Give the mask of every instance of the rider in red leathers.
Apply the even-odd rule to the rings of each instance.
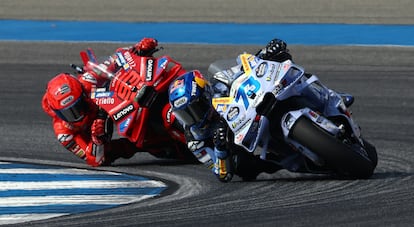
[[[103,86],[110,79],[95,69],[86,67],[82,68],[85,72],[76,76],[66,73],[62,73],[57,75],[49,81],[44,95],[42,101],[42,108],[52,119],[54,131],[58,140],[65,148],[73,153],[80,158],[86,161],[87,165],[96,166],[109,165],[119,158],[131,158],[137,151],[147,151],[146,148],[137,148],[136,144],[131,142],[126,138],[112,139],[112,122],[109,118],[106,112],[93,102],[90,96],[92,89]],[[110,72],[115,72],[123,66],[119,61],[126,55],[151,56],[158,44],[156,39],[149,38],[143,38],[140,42],[130,48],[121,48],[117,49],[115,54],[99,66],[106,68]],[[175,140],[184,141],[184,136],[176,131],[172,125],[174,124],[168,104],[163,110],[164,125]]]

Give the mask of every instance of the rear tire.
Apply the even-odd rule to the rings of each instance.
[[[371,155],[365,156],[355,150],[355,148],[343,143],[339,140],[315,124],[309,119],[301,116],[296,122],[290,131],[290,137],[301,144],[322,157],[325,161],[327,166],[341,176],[363,179],[370,178],[372,175],[376,165],[376,153],[375,149],[370,151]],[[369,160],[374,158],[374,152],[375,154],[375,160]]]
[[[374,166],[375,169],[376,167],[378,162],[377,151],[374,145],[373,145],[364,139],[363,140],[364,146],[369,158],[372,162]]]

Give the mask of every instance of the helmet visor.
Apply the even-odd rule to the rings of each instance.
[[[54,111],[58,117],[67,122],[77,122],[83,119],[84,115],[87,111],[88,107],[87,103],[81,95],[72,105],[61,110],[54,110]]]
[[[202,97],[196,100],[195,100],[185,107],[185,108],[173,110],[175,115],[183,124],[187,126],[191,126],[197,124],[203,124],[206,119],[212,107],[211,105],[206,98]]]

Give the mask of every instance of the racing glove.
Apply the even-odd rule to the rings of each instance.
[[[275,38],[276,39],[271,40],[266,46],[266,47],[259,52],[258,56],[263,59],[268,60],[281,62],[287,60],[292,60],[292,56],[288,53],[290,51],[287,49],[287,45],[283,40]]]
[[[92,142],[97,145],[101,145],[106,143],[110,141],[112,136],[112,129],[111,127],[107,128],[107,113],[101,109],[99,109],[98,112],[96,119],[93,122],[91,126],[91,134]]]
[[[287,48],[287,44],[282,40],[276,38],[276,39],[271,40],[266,46],[266,53],[269,54],[277,54],[281,52],[285,52],[287,51],[286,46]]]
[[[135,45],[135,51],[137,55],[142,56],[151,56],[155,51],[156,46],[157,48],[158,42],[156,39],[150,38],[143,38],[140,42]]]
[[[220,150],[225,150],[226,148],[227,143],[226,142],[226,128],[224,127],[218,127],[215,131],[213,135],[213,140],[214,146],[218,148]],[[222,122],[219,123],[222,124]]]
[[[109,141],[106,135],[105,130],[105,120],[103,119],[95,119],[92,124],[91,129],[91,136],[93,143],[97,145],[101,145]]]

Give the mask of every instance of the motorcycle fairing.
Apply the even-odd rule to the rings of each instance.
[[[150,112],[149,108],[159,93],[163,92],[167,92],[170,82],[183,70],[181,65],[167,56],[163,56],[159,58],[147,57],[142,57],[128,54],[127,56],[119,52],[117,54],[121,68],[116,74],[111,76],[111,82],[105,87],[94,90],[91,94],[91,98],[102,108],[107,112],[114,122],[117,127],[118,134],[122,137],[130,138],[129,140],[136,143],[137,147],[142,147],[145,140],[147,125],[147,121],[149,118]],[[92,65],[90,60],[85,64],[99,67],[94,58]],[[90,59],[91,53],[85,52],[84,59]],[[140,102],[143,95],[144,97],[144,102]]]
[[[267,160],[266,155],[272,155],[267,158],[290,171],[297,172],[328,173],[332,171],[326,164],[324,158],[288,136],[290,131],[299,118],[308,118],[321,129],[335,137],[338,141],[351,146],[353,150],[368,160],[368,154],[365,150],[359,127],[354,121],[344,101],[343,95],[331,90],[319,82],[318,78],[313,75],[305,74],[303,68],[288,60],[280,63],[259,59],[252,55],[245,54],[239,56],[237,60],[238,65],[230,64],[221,64],[231,61],[216,61],[210,65],[209,70],[213,77],[223,82],[230,81],[230,91],[228,97],[217,98],[213,99],[213,106],[227,122],[234,135],[233,141],[247,150],[256,154],[261,150],[256,148],[269,146],[270,153],[262,152],[260,157]],[[267,129],[267,116],[277,129],[274,133],[273,129]],[[229,73],[228,68],[241,70]],[[272,132],[275,137],[265,139]],[[259,118],[264,119],[262,123],[257,123]],[[281,127],[281,134],[279,137],[279,127]],[[264,116],[258,115],[259,111]],[[352,104],[352,100],[348,105]]]
[[[251,54],[243,54],[239,56],[238,61],[243,66],[243,71],[238,78],[233,81],[228,97],[213,98],[213,106],[217,111],[227,122],[235,136],[235,144],[240,145],[250,152],[253,152],[259,144],[267,144],[260,140],[266,140],[267,124],[265,119],[257,113],[256,108],[258,104],[262,102],[265,94],[271,92],[279,94],[281,92],[296,80],[304,73],[299,67],[293,67],[291,60],[283,63],[262,60]],[[274,89],[274,84],[279,84],[282,77],[284,84],[277,93]]]
[[[318,78],[314,74],[308,79],[303,78],[301,82],[295,85],[297,90],[314,104],[315,104],[316,108],[314,111],[320,112],[320,114],[328,118],[339,117],[346,119],[347,124],[349,125],[354,135],[359,141],[362,144],[361,134],[360,127],[355,123],[340,94],[337,93],[320,83]],[[322,126],[320,126],[332,134],[337,134]]]
[[[270,92],[275,96],[277,100],[284,100],[290,97],[303,95],[304,92],[313,93],[309,96],[313,97],[315,102],[321,103],[323,115],[330,116],[344,115],[345,107],[340,96],[325,87],[318,82],[318,78],[314,75],[309,78],[304,76],[304,69],[289,60],[280,63],[276,62],[263,60],[251,54],[243,54],[238,57],[237,62],[242,65],[243,72],[233,82],[228,97],[213,98],[213,106],[227,122],[235,136],[234,140],[236,144],[240,145],[250,152],[254,151],[264,134],[266,126],[260,121],[254,119],[261,119],[257,112],[256,108],[263,100],[265,94]],[[311,109],[304,109],[300,114],[309,118],[326,130],[332,134],[337,134],[339,130],[337,126]],[[358,127],[354,127],[357,133]],[[251,138],[257,137],[254,141]],[[299,114],[293,113],[293,116]]]

